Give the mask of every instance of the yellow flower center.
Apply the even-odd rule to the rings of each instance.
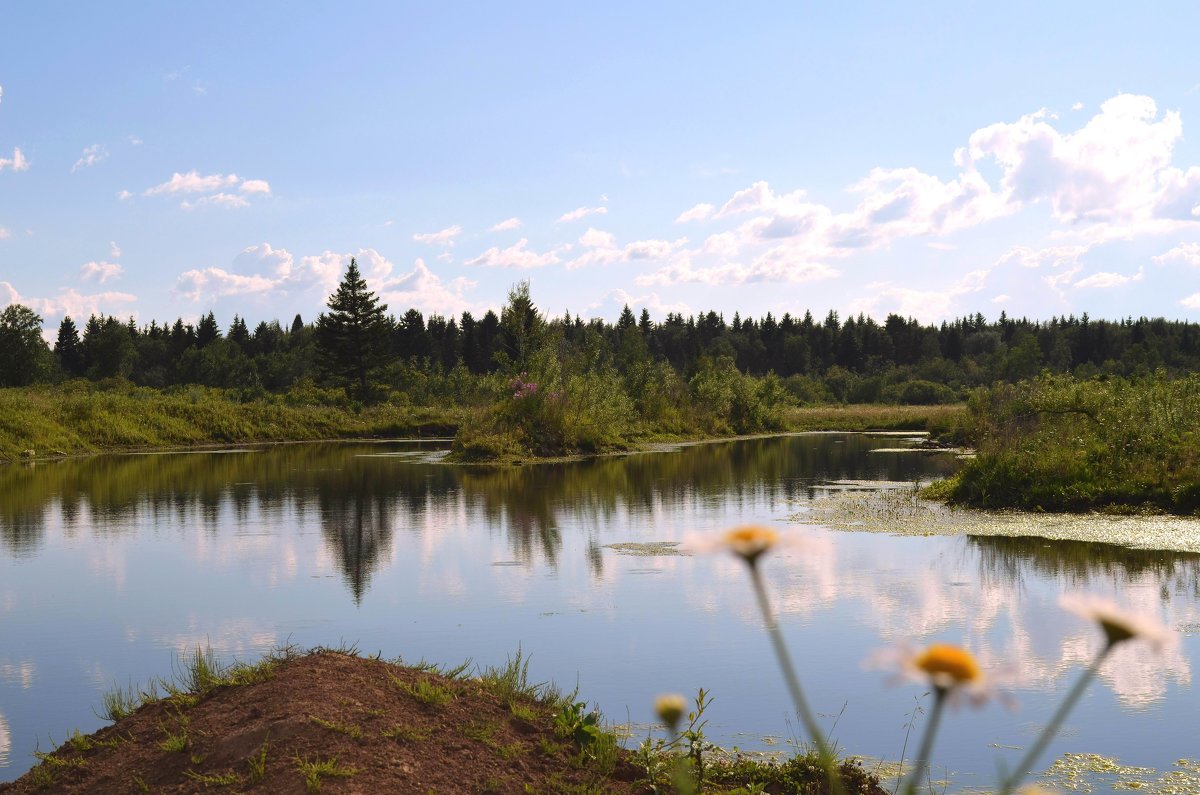
[[[773,530],[766,527],[754,525],[748,525],[733,529],[725,534],[724,541],[733,552],[752,563],[763,553],[778,542],[778,534]]]
[[[924,651],[915,661],[916,667],[927,674],[936,683],[940,680],[949,680],[950,685],[958,685],[978,680],[982,676],[979,667],[973,656],[967,651],[959,647],[946,644],[934,644]]]

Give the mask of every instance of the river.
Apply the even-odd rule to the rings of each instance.
[[[969,517],[961,532],[894,534],[813,520],[814,505],[886,488],[899,492],[954,471],[954,457],[896,451],[915,440],[886,435],[810,434],[679,447],[629,456],[498,469],[444,465],[438,444],[405,442],[301,444],[237,450],[105,456],[0,468],[0,782],[16,778],[34,763],[33,751],[103,725],[95,713],[104,691],[172,675],[182,654],[209,647],[223,660],[253,660],[277,645],[356,645],[360,651],[416,662],[499,664],[520,648],[534,678],[578,690],[613,722],[633,725],[634,742],[647,731],[653,698],[662,692],[712,693],[706,732],[716,743],[752,750],[784,750],[800,737],[742,562],[721,554],[688,554],[692,541],[743,523],[767,523],[793,542],[762,562],[809,699],[843,750],[875,759],[899,759],[912,710],[931,706],[921,686],[887,686],[888,673],[862,667],[880,647],[943,641],[969,646],[987,669],[1012,680],[1015,713],[997,704],[949,713],[935,752],[934,775],[956,792],[989,787],[999,762],[1013,763],[1102,641],[1098,631],[1056,606],[1062,592],[1105,594],[1155,616],[1183,633],[1182,644],[1160,656],[1130,643],[1114,655],[1042,763],[1071,751],[1146,769],[1086,776],[1097,792],[1131,780],[1152,791],[1187,776],[1200,752],[1190,663],[1200,647],[1200,554],[1042,537],[972,534]]]

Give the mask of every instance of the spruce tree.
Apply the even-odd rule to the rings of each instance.
[[[356,261],[352,258],[344,278],[327,304],[330,311],[319,316],[316,323],[317,364],[321,373],[330,381],[342,386],[349,392],[355,391],[360,399],[365,399],[369,392],[369,378],[372,372],[386,361],[389,351],[389,323],[385,315],[387,307],[369,290],[357,267]]]
[[[65,316],[60,324],[55,345],[53,350],[64,372],[71,377],[78,377],[82,375],[85,368],[84,364],[83,349],[76,325],[70,316]]]

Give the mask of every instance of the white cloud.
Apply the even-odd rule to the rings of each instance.
[[[40,298],[20,295],[9,282],[0,282],[0,306],[18,303],[29,307],[46,319],[68,315],[77,321],[85,320],[91,315],[124,315],[127,311],[126,306],[137,302],[137,296],[122,292],[106,292],[84,295],[73,289],[68,289],[51,298]]]
[[[1178,302],[1183,306],[1192,309],[1200,309],[1200,293],[1195,293],[1182,299]]]
[[[117,263],[91,261],[83,265],[80,270],[80,277],[86,281],[95,280],[101,283],[105,282],[111,278],[118,278],[123,272],[123,267]]]
[[[1100,110],[1075,131],[1060,131],[1054,116],[1045,110],[978,129],[953,156],[959,170],[947,180],[912,168],[875,168],[849,188],[857,203],[845,212],[811,200],[802,189],[779,194],[765,181],[754,182],[719,205],[699,204],[681,214],[676,221],[745,219],[737,226],[711,237],[664,270],[641,276],[643,283],[668,284],[676,280],[705,282],[823,278],[835,274],[832,263],[867,250],[878,250],[900,240],[925,237],[927,247],[950,251],[955,244],[947,237],[1041,204],[1061,227],[1051,235],[1084,241],[1041,249],[1017,248],[1007,256],[1028,268],[1050,265],[1059,271],[1042,279],[1055,291],[1079,274],[1078,260],[1091,246],[1113,239],[1164,233],[1200,222],[1200,167],[1176,168],[1171,162],[1174,147],[1183,134],[1178,112],[1161,113],[1151,98],[1119,94],[1101,105]],[[999,177],[985,179],[983,166],[998,165]]]
[[[139,136],[135,135],[130,135],[127,139],[130,144],[134,146],[138,146],[142,145],[143,141]]]
[[[230,295],[243,295],[261,293],[273,290],[277,285],[276,281],[263,276],[232,273],[220,268],[206,268],[187,271],[180,275],[172,292],[194,302],[199,302],[203,297],[209,300]]]
[[[11,231],[4,227],[0,227],[0,240],[6,239],[11,237]]]
[[[579,243],[583,246],[589,248],[611,248],[615,247],[615,238],[612,233],[595,229],[590,227],[579,239]]]
[[[456,278],[447,283],[427,267],[423,259],[417,258],[413,270],[394,279],[384,282],[380,289],[380,296],[396,311],[405,311],[409,308],[416,308],[426,314],[439,314],[445,316],[452,316],[475,307],[464,297],[465,290],[472,288],[477,283],[461,277]]]
[[[953,251],[957,250],[958,246],[951,244],[942,242],[932,241],[925,244],[927,248],[938,251]]]
[[[234,259],[234,271],[243,274],[250,274],[266,272],[277,279],[286,279],[291,275],[294,264],[294,257],[285,249],[274,249],[269,243],[265,242],[261,244],[247,247]]]
[[[602,215],[608,212],[607,208],[602,206],[590,208],[585,206],[582,206],[560,216],[558,220],[559,223],[572,221],[580,219],[590,215]]]
[[[418,233],[413,235],[414,241],[432,245],[447,246],[452,247],[454,244],[454,239],[461,234],[463,230],[461,226],[454,225],[435,232],[429,233]]]
[[[521,228],[522,224],[521,220],[517,217],[511,217],[492,226],[489,231],[493,232],[515,230]]]
[[[99,144],[94,144],[84,148],[81,156],[74,164],[71,169],[72,174],[80,169],[90,167],[104,160],[108,157],[108,153],[106,149]]]
[[[244,180],[241,184],[239,190],[244,193],[253,193],[270,194],[271,190],[269,184],[266,180],[261,180],[255,179],[253,180]]]
[[[527,238],[522,238],[513,245],[504,249],[492,247],[476,257],[465,261],[464,265],[473,266],[514,268],[528,269],[556,264],[561,261],[560,254],[571,249],[569,244],[541,253],[526,249],[528,242]]]
[[[149,196],[166,194],[210,192],[238,184],[239,178],[234,174],[227,175],[217,174],[202,176],[195,169],[185,174],[174,172],[170,180],[145,190],[143,195]]]
[[[114,241],[110,241],[110,256],[115,259],[120,258],[122,251],[118,244]]]
[[[681,238],[675,241],[657,240],[644,240],[631,242],[623,247],[618,247],[614,235],[605,231],[590,228],[579,239],[580,245],[587,250],[582,254],[566,263],[566,269],[571,270],[595,264],[607,264],[640,260],[664,260],[686,245],[688,238]]]
[[[1002,304],[1011,301],[1011,296],[1005,294],[1001,294],[992,298],[991,302],[995,304]]]
[[[877,292],[869,297],[852,302],[851,312],[856,313],[862,312],[879,317],[892,313],[905,317],[911,317],[928,324],[953,315],[961,297],[979,292],[984,288],[990,269],[966,272],[955,282],[942,290],[924,290],[886,283],[867,285]],[[997,296],[992,302],[1007,300],[1008,296]]]
[[[3,96],[3,86],[0,86],[0,102],[2,102]]]
[[[129,191],[123,189],[117,193],[117,198],[122,201],[128,200],[133,194]]]
[[[1071,107],[1071,111],[1079,111],[1084,108],[1084,104],[1080,101],[1076,101]]]
[[[214,205],[231,209],[245,207],[250,204],[244,197],[234,194],[221,192],[207,196],[203,196],[193,201],[185,200],[179,205],[187,211],[208,205]]]
[[[0,158],[0,171],[7,169],[17,172],[28,170],[29,166],[29,162],[23,155],[20,148],[14,148],[12,158]]]
[[[270,195],[270,187],[268,181],[256,179],[243,179],[234,174],[225,175],[221,174],[201,175],[195,170],[185,173],[174,172],[170,180],[151,187],[142,192],[144,196],[185,194],[209,194],[193,200],[183,200],[180,205],[186,211],[209,205],[213,205],[226,208],[239,208],[248,206],[249,202],[245,196],[225,191],[237,187],[242,194],[255,195]],[[122,190],[121,198],[126,198],[126,192]]]
[[[1108,289],[1142,281],[1144,277],[1144,267],[1139,267],[1137,273],[1132,276],[1128,276],[1112,272],[1099,272],[1078,281],[1072,285],[1077,288],[1089,288]]]
[[[1193,266],[1200,266],[1200,243],[1182,243],[1161,255],[1152,258],[1155,263],[1161,265],[1177,262],[1181,262]]]
[[[705,203],[700,203],[681,213],[674,222],[678,224],[705,220],[711,217],[714,213],[716,208],[713,204]]]

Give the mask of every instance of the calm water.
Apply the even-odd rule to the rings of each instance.
[[[628,556],[606,545],[680,540],[749,521],[785,525],[809,500],[860,481],[908,482],[931,479],[954,468],[950,458],[870,450],[898,445],[894,437],[822,434],[687,447],[673,451],[569,464],[493,470],[438,465],[438,452],[403,443],[294,445],[262,450],[104,457],[0,469],[0,782],[29,769],[34,748],[102,725],[93,712],[106,689],[170,675],[179,655],[207,645],[224,658],[252,659],[276,645],[357,644],[361,650],[414,661],[500,663],[519,647],[532,657],[531,673],[582,692],[616,722],[647,723],[655,694],[708,688],[715,697],[707,730],[716,741],[756,749],[783,747],[798,731],[784,704],[784,692],[740,562],[720,556]],[[806,543],[765,563],[811,701],[850,752],[896,760],[919,687],[884,687],[886,675],[860,666],[872,650],[901,641],[966,643],[990,665],[1007,665],[1020,675],[1019,709],[950,714],[935,757],[953,774],[952,790],[991,783],[999,759],[1011,763],[1099,643],[1098,633],[1055,606],[1059,594],[1070,589],[1114,595],[1186,631],[1181,649],[1158,659],[1132,647],[1112,660],[1052,750],[1099,753],[1165,772],[1180,758],[1200,756],[1191,664],[1200,644],[1200,556],[1033,538],[904,537],[793,526]]]

